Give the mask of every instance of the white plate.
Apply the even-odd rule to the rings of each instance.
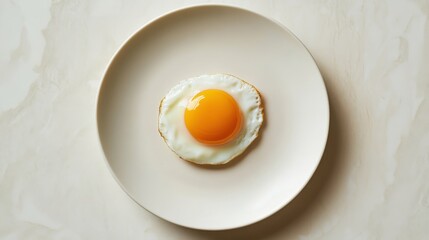
[[[224,6],[197,6],[176,11],[161,17],[142,28],[123,45],[111,62],[106,72],[99,92],[97,110],[97,120],[100,139],[108,164],[122,188],[141,206],[160,217],[174,223],[191,228],[211,230],[229,229],[244,226],[265,218],[282,208],[296,196],[310,179],[321,158],[327,138],[329,122],[329,104],[323,80],[313,59],[301,42],[289,31],[271,20],[247,10]],[[264,97],[266,120],[261,135],[244,155],[223,167],[201,167],[179,159],[162,140],[157,130],[158,109],[160,101],[169,90],[182,79],[212,73],[229,73],[245,80],[256,86]]]

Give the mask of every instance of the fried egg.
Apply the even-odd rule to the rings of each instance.
[[[197,76],[196,77],[181,81],[178,85],[174,86],[161,101],[159,108],[158,129],[167,146],[182,159],[199,164],[217,165],[226,163],[242,153],[257,137],[264,118],[261,96],[256,88],[250,84],[231,75],[221,74]]]

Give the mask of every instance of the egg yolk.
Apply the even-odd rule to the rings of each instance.
[[[237,103],[234,98],[224,91],[216,89],[207,89],[209,90],[204,90],[195,95],[189,102],[185,111],[185,124],[188,130],[193,137],[200,142],[205,144],[214,145],[225,144],[234,138],[241,129],[242,119],[241,113]]]

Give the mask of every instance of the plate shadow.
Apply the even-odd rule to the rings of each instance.
[[[330,121],[329,134],[325,150],[320,163],[314,174],[308,183],[300,193],[288,204],[283,208],[271,216],[261,221],[245,227],[230,230],[214,231],[209,231],[190,229],[178,226],[176,230],[190,236],[200,239],[264,239],[278,235],[287,231],[291,231],[294,228],[300,228],[304,227],[311,217],[323,208],[320,202],[329,198],[335,190],[335,181],[339,178],[341,166],[347,144],[347,133],[344,128],[344,123],[342,120],[342,110],[339,94],[334,91],[330,91],[330,83],[334,84],[323,74],[330,101]]]

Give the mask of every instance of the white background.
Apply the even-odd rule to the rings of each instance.
[[[426,239],[429,234],[429,36],[429,2],[425,0],[372,1],[368,0],[348,1],[279,1],[119,1],[115,0],[73,1],[27,1],[12,0],[0,2],[0,239],[259,239]],[[186,229],[161,220],[137,206],[120,188],[108,171],[97,138],[95,123],[95,97],[103,72],[111,57],[127,37],[152,19],[173,9],[202,3],[222,3],[245,8],[280,21],[298,36],[313,54],[325,79],[331,104],[331,125],[327,148],[321,163],[310,183],[294,201],[272,217],[249,227],[223,232],[209,232]]]

